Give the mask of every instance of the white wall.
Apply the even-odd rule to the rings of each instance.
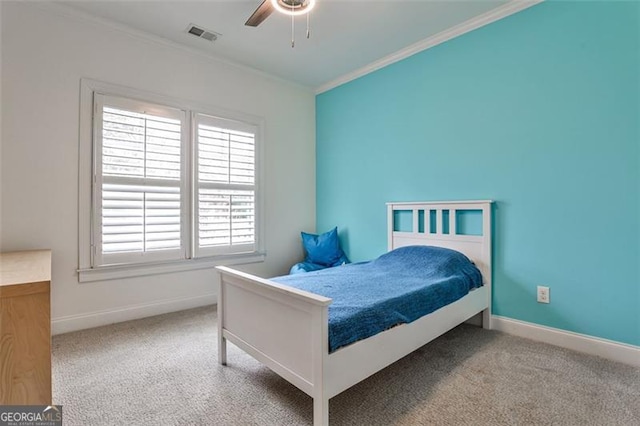
[[[159,42],[129,34],[113,27],[86,20],[58,9],[30,3],[2,3],[2,125],[0,249],[4,251],[38,248],[53,249],[52,310],[54,333],[210,303],[215,300],[216,273],[206,270],[78,284],[78,146],[80,78],[89,78],[264,117],[266,125],[265,164],[266,246],[267,260],[263,263],[238,267],[265,277],[282,274],[301,257],[299,230],[315,230],[315,106],[313,92],[276,79]]]

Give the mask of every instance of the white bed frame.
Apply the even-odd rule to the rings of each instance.
[[[314,399],[313,419],[314,426],[327,426],[329,416],[329,399],[384,368],[477,314],[483,312],[483,328],[491,329],[491,201],[458,201],[450,202],[388,203],[388,250],[409,245],[432,245],[454,249],[465,254],[476,264],[483,274],[484,286],[474,290],[461,299],[411,323],[399,325],[376,335],[328,353],[328,309],[331,299],[284,285],[225,267],[217,267],[221,277],[218,289],[218,325],[219,361],[223,366],[227,364],[226,342],[230,341]],[[483,236],[456,235],[456,211],[482,210]],[[394,231],[394,211],[412,211],[413,219],[412,232]],[[449,210],[449,234],[443,234],[443,213]],[[436,233],[430,233],[430,212],[436,210]],[[424,232],[419,232],[419,210],[424,211]]]

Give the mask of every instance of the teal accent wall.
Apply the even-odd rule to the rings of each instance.
[[[316,96],[317,160],[317,227],[320,232],[338,225],[346,252],[353,261],[375,258],[386,250],[386,201],[494,199],[494,314],[640,346],[640,66],[640,5],[636,2],[545,2]],[[536,303],[536,285],[551,286],[551,304]]]

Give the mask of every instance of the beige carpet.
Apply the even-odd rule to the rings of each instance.
[[[334,425],[640,425],[640,369],[472,326],[462,325],[361,383],[330,400],[330,423]],[[312,425],[312,399],[230,344],[229,366],[217,365],[216,308],[207,307],[57,336],[53,340],[53,392],[55,404],[64,404],[65,425]]]

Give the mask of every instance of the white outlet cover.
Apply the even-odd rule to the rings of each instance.
[[[546,286],[537,286],[537,301],[540,303],[550,303],[550,288]]]

